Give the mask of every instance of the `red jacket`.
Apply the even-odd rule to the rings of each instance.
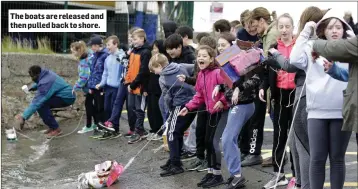
[[[196,93],[193,98],[193,99],[189,101],[186,105],[186,106],[190,112],[191,111],[197,109],[203,104],[205,103],[206,107],[210,114],[212,114],[218,112],[213,109],[215,105],[218,101],[222,102],[224,106],[224,109],[228,109],[229,107],[223,92],[221,92],[216,96],[214,100],[212,98],[212,93],[216,85],[224,84],[224,80],[223,79],[220,75],[220,68],[216,68],[211,70],[209,69],[201,70],[198,75],[195,87]]]

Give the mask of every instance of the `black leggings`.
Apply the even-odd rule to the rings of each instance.
[[[351,134],[352,132],[345,131],[341,131],[342,127],[343,121],[342,119],[308,119],[308,132],[310,152],[310,162],[309,175],[310,185],[312,189],[319,189],[323,188],[325,179],[325,166],[327,158],[329,155],[330,163],[330,178],[331,188],[338,189],[342,189],[344,185],[345,177],[345,155]]]
[[[223,128],[225,128],[227,120],[227,111],[223,111],[225,112],[219,112],[211,114],[208,114],[208,118],[206,126],[205,147],[206,147],[208,164],[208,168],[212,168],[215,170],[221,170],[221,156],[220,150],[214,148],[220,145],[214,145],[214,141],[219,142],[223,131],[222,127]],[[218,132],[221,132],[221,136],[220,134],[216,134],[217,129],[219,129]],[[214,138],[216,137],[220,137],[219,139]]]
[[[104,123],[105,121],[104,102],[104,95],[103,90],[98,90],[92,89],[92,93],[94,100],[94,114],[96,118],[95,120],[97,120],[99,122]]]
[[[94,120],[94,122],[97,126],[98,122],[98,121],[94,113],[95,108],[94,107],[94,98],[93,94],[89,94],[89,93],[85,95],[85,102],[86,118],[86,125],[87,127],[91,127],[92,123],[92,117]]]

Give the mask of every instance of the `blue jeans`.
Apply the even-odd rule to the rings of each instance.
[[[54,108],[61,108],[66,107],[71,105],[64,102],[62,98],[54,96],[53,96],[43,104],[37,111],[45,124],[50,128],[53,129],[57,129],[59,126],[57,122],[52,114],[51,109]]]
[[[249,119],[251,118],[255,111],[255,106],[254,102],[249,104],[244,104],[235,106],[231,108],[228,116],[227,124],[224,130],[222,137],[222,141],[224,156],[228,168],[231,175],[235,175],[241,173],[241,157],[240,150],[238,146],[238,137],[242,128]]]
[[[121,116],[123,108],[124,103],[126,100],[128,91],[126,87],[122,84],[121,84],[118,89],[116,95],[111,114],[110,118],[107,120],[113,124],[114,128],[116,131],[119,130],[119,120]],[[131,112],[128,112],[128,118],[130,113]]]

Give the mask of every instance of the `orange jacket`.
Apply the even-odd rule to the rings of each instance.
[[[125,77],[125,84],[128,84],[133,91],[131,92],[134,94],[140,94],[147,91],[148,82],[149,80],[149,76],[150,72],[148,66],[151,55],[150,46],[145,43],[142,47],[136,48],[133,49],[131,54],[130,55],[128,69],[127,73]]]

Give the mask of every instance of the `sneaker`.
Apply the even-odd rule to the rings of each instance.
[[[128,144],[133,144],[142,140],[146,138],[147,138],[148,134],[148,132],[144,131],[143,130],[142,134],[138,134],[137,132],[132,135],[131,136],[129,139]]]
[[[102,136],[104,132],[104,131],[97,128],[96,127],[93,131],[92,139],[93,138],[98,138]]]
[[[188,171],[194,171],[198,169],[198,167],[200,167],[204,162],[205,164],[205,160],[202,160],[198,158],[196,158],[191,162],[190,162],[189,166],[187,168]]]
[[[162,172],[160,174],[161,177],[165,177],[179,174],[184,172],[184,169],[180,166],[171,165],[169,169],[165,170]]]
[[[249,154],[241,153],[241,157],[240,155],[241,159],[241,161],[242,163]]]
[[[149,133],[147,137],[148,142],[150,139],[151,141],[155,133]]]
[[[54,130],[50,128],[46,130],[42,133],[44,134],[48,134]]]
[[[289,182],[288,187],[287,185],[286,189],[295,189],[296,187],[296,179],[293,177],[292,177]]]
[[[76,133],[81,134],[82,134],[93,131],[96,127],[96,125],[92,124],[94,125],[92,125],[89,127],[85,126],[80,130]]]
[[[232,180],[228,185],[226,189],[234,189],[241,188],[245,186],[246,180],[244,176],[239,177],[235,177],[235,175]]]
[[[226,183],[227,185],[231,183],[234,178],[234,176],[230,176],[227,180]]]
[[[196,157],[196,153],[191,153],[193,152],[185,151],[187,152],[183,152],[183,155],[182,153],[181,158],[183,161],[192,159]]]
[[[96,139],[98,139],[102,140],[106,139],[110,139],[117,138],[121,136],[121,133],[117,132],[104,132],[102,136]]]
[[[262,165],[262,167],[269,167],[273,165],[272,162],[273,161],[272,157],[270,157],[268,158],[263,160]]]
[[[249,155],[245,157],[244,161],[241,162],[241,166],[243,167],[257,165],[262,163],[263,162],[262,157],[261,155]]]
[[[213,174],[211,173],[207,173],[201,180],[198,184],[197,182],[197,186],[200,187],[207,182],[213,177]]]
[[[124,135],[124,137],[129,138],[135,133],[132,131],[130,131]]]
[[[264,189],[270,189],[278,186],[283,186],[288,184],[289,183],[287,179],[286,179],[284,174],[281,173],[279,176],[279,178],[276,186],[275,185],[277,177],[278,176],[274,176],[263,188]],[[277,173],[273,173],[276,175],[277,175]]]
[[[200,172],[207,171],[208,167],[208,163],[207,160],[204,160],[202,164],[198,167],[197,166],[197,170],[196,168],[197,172]]]
[[[53,130],[49,133],[47,134],[47,138],[50,139],[50,138],[58,136],[62,134],[62,130],[60,128],[56,128],[58,129]]]
[[[224,181],[222,175],[213,175],[213,177],[201,186],[204,188],[209,188],[218,186],[224,183]]]
[[[166,170],[169,168],[170,168],[171,162],[169,158],[164,165],[160,166],[161,169]]]
[[[152,137],[153,142],[154,141],[158,141],[163,139],[163,137],[157,134],[154,134]]]

